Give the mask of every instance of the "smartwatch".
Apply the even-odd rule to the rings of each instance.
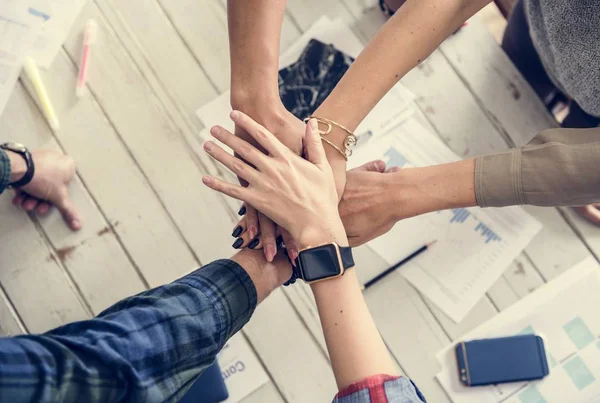
[[[0,144],[0,148],[9,151],[13,152],[20,155],[24,159],[26,163],[27,170],[21,179],[8,185],[9,188],[18,188],[27,185],[33,178],[35,171],[34,163],[31,155],[27,148],[23,145],[18,143],[9,143]]]
[[[350,247],[341,247],[334,242],[314,247],[310,247],[302,250],[296,259],[296,266],[294,271],[297,277],[309,284],[334,278],[341,277],[346,270],[354,266],[352,251]]]

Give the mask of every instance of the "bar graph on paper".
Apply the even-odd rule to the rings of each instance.
[[[483,210],[476,208],[456,208],[415,217],[398,222],[390,232],[370,242],[369,246],[391,265],[401,260],[424,244],[437,240],[436,244],[426,252],[408,264],[400,271],[407,280],[455,321],[460,321],[485,293],[539,230],[541,225],[519,208],[489,209]],[[434,135],[426,130],[415,121],[408,118],[393,132],[370,140],[356,150],[356,166],[377,158],[384,160],[389,167],[395,166],[402,168],[428,166],[448,161],[456,161],[457,157]]]
[[[499,242],[503,239],[492,229],[486,224],[482,222],[478,222],[473,231],[480,233],[485,240],[486,245],[487,244],[494,241]],[[458,223],[460,224],[465,223],[468,218],[473,215],[467,210],[463,208],[449,210],[452,212],[452,216],[450,220],[450,224],[454,223]]]

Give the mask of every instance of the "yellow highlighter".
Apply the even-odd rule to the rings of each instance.
[[[50,100],[48,93],[41,77],[40,73],[34,60],[30,57],[26,57],[24,61],[24,68],[27,75],[34,87],[43,109],[45,115],[52,130],[58,131],[60,126],[58,118]]]

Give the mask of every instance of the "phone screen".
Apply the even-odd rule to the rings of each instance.
[[[458,343],[456,347],[459,375],[461,382],[468,386],[476,386],[510,382],[519,382],[540,379],[548,375],[549,371],[543,337],[536,335],[521,335],[517,336],[488,339],[475,340]]]

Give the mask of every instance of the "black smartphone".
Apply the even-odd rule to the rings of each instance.
[[[549,374],[546,352],[543,337],[536,335],[520,335],[508,337],[475,340],[458,343],[455,349],[458,362],[459,378],[465,386],[479,386],[502,383],[526,381],[541,379]]]

